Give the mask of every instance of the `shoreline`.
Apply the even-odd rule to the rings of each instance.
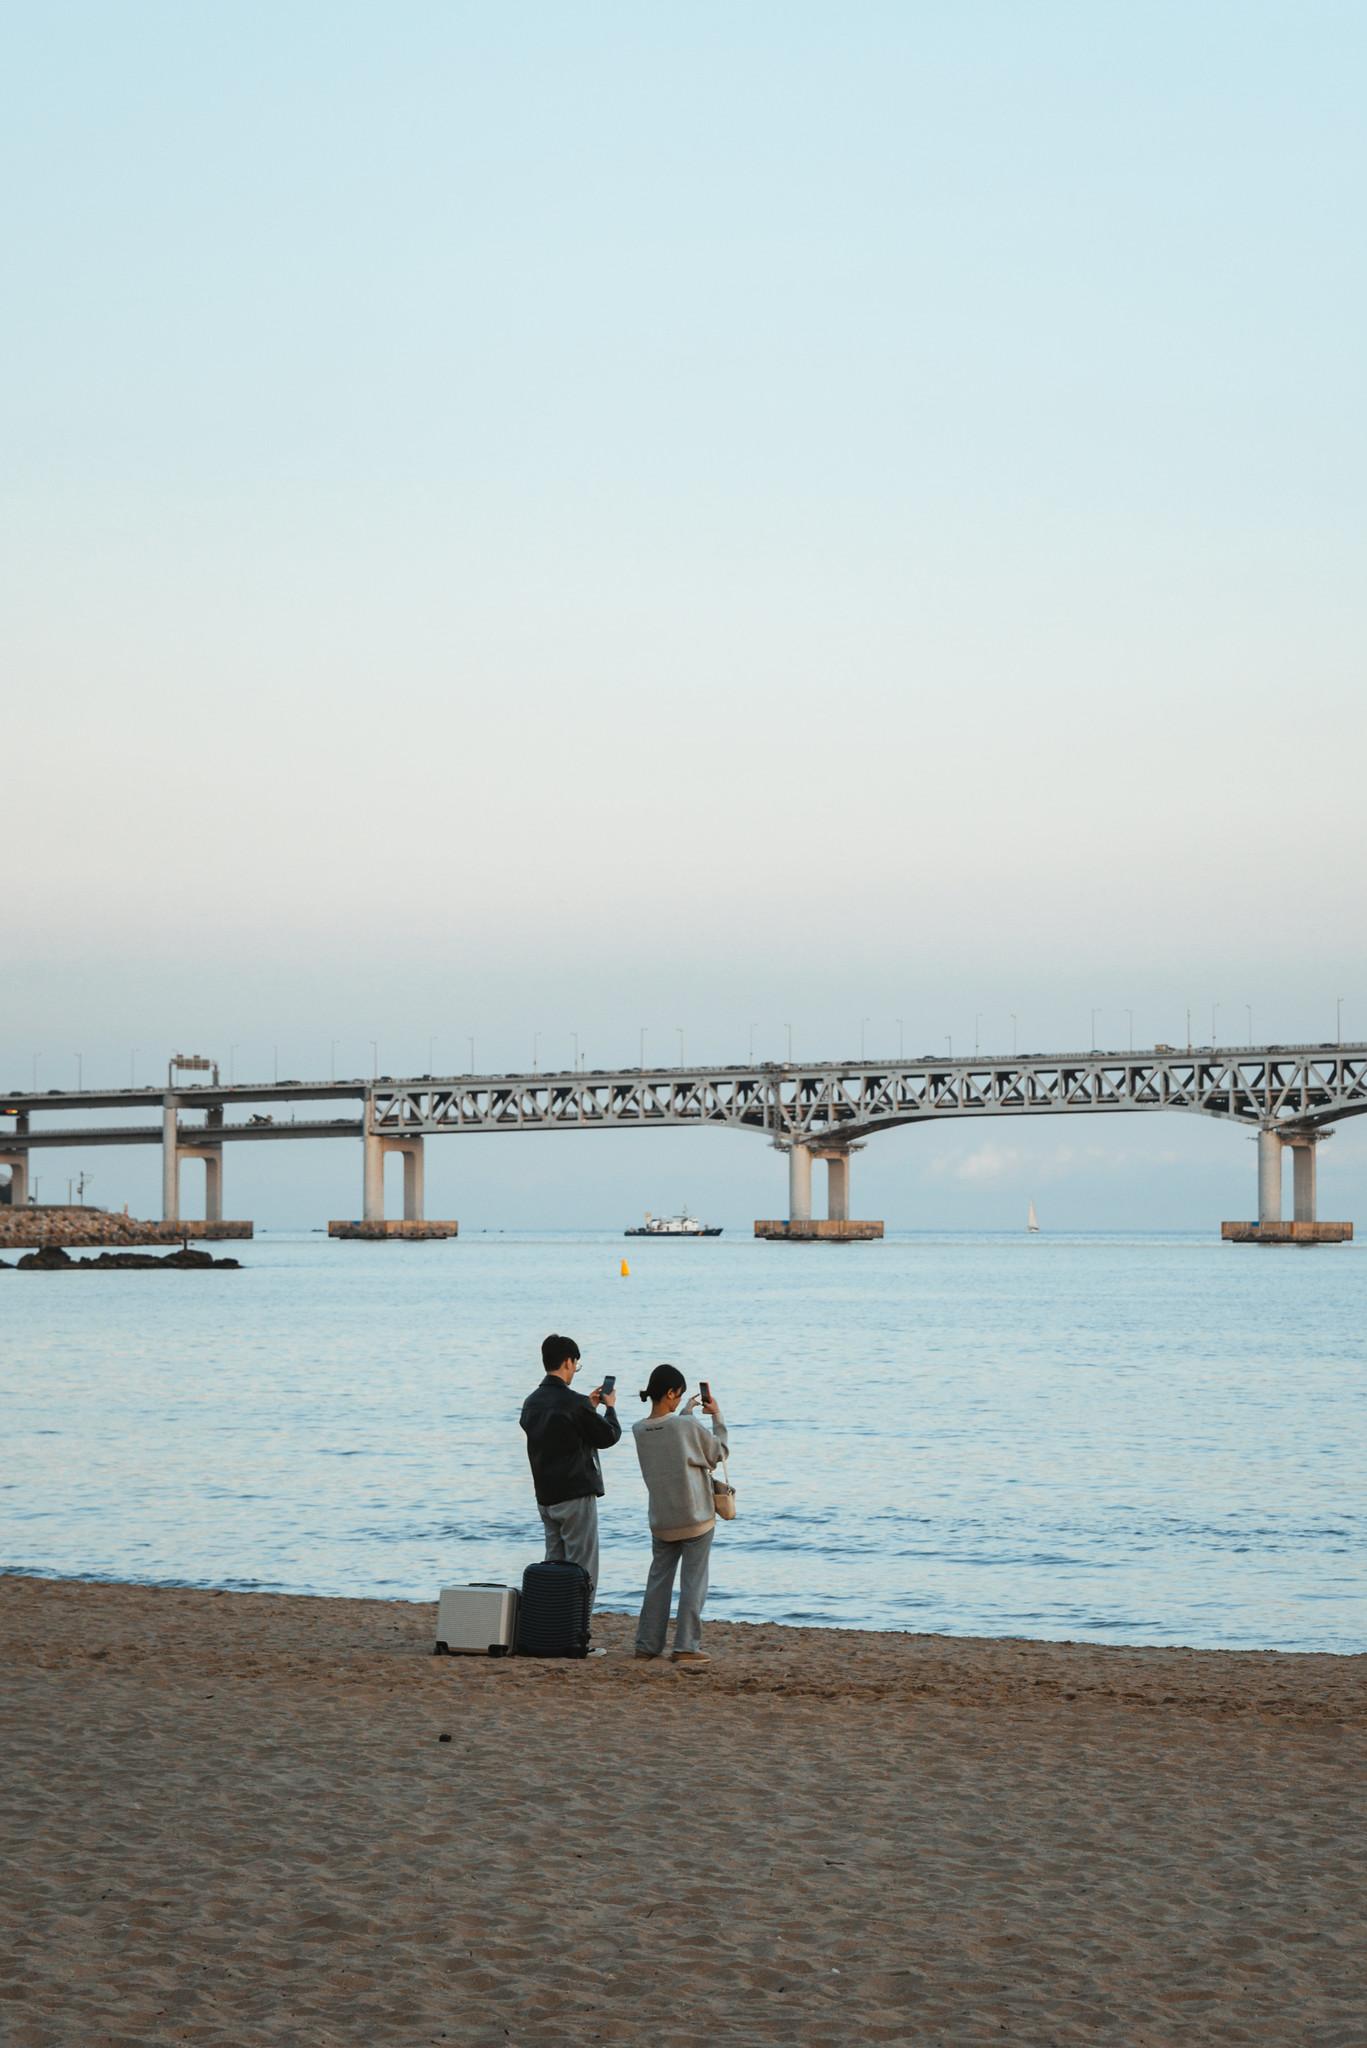
[[[704,1622],[708,1633],[718,1629],[865,1640],[920,1643],[987,1650],[1009,1648],[1160,1657],[1305,1660],[1321,1660],[1350,1665],[1359,1660],[1367,1672],[1367,1646],[1361,1649],[1307,1649],[1273,1645],[1209,1645],[1154,1641],[1106,1643],[1082,1637],[957,1634],[869,1624],[833,1622],[795,1622],[782,1619],[725,1619],[709,1611]],[[8,1582],[28,1581],[38,1585],[106,1587],[138,1592],[202,1593],[209,1596],[379,1606],[436,1616],[436,1591],[427,1599],[376,1593],[331,1593],[266,1586],[221,1585],[202,1580],[124,1578],[115,1572],[95,1573],[0,1562],[0,1588]],[[636,1609],[597,1607],[596,1615],[628,1623],[634,1621]]]
[[[705,1645],[714,1658],[706,1685],[729,1696],[772,1693],[868,1700],[950,1698],[959,1703],[1057,1701],[1337,1720],[1367,1729],[1367,1653],[1097,1644],[1079,1640],[964,1636],[777,1622],[718,1621],[706,1619]],[[297,1629],[301,1642],[321,1632],[373,1679],[397,1683],[401,1672],[423,1682],[414,1660],[432,1658],[437,1601],[295,1593],[38,1574],[0,1570],[0,1655],[6,1647],[5,1623],[28,1602],[70,1610],[122,1633],[127,1616],[134,1625],[123,1644],[138,1662],[137,1639],[145,1625],[214,1604],[214,1618],[233,1617],[236,1633],[251,1638],[254,1621]],[[434,1660],[453,1674],[486,1671],[501,1679],[611,1671],[632,1658],[635,1612],[599,1608],[593,1630],[610,1655],[587,1666],[571,1660],[453,1658]]]
[[[418,2048],[429,2041],[475,2048],[693,2048],[700,2037],[752,2048],[846,2048],[852,2043],[1168,2048],[1174,2043],[1348,2048],[1361,2037],[1367,1658],[1302,1653],[1148,1650],[715,1623],[705,1633],[716,1663],[701,1677],[633,1658],[631,1616],[598,1616],[606,1657],[575,1663],[432,1656],[435,1605],[0,1576],[0,1800],[17,1852],[0,1858],[0,1994],[10,2048]]]

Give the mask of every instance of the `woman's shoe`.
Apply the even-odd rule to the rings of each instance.
[[[700,1651],[673,1651],[670,1658],[671,1663],[685,1670],[697,1670],[707,1667],[710,1662],[710,1656]]]
[[[657,1652],[653,1652],[638,1647],[634,1652],[636,1660],[655,1661],[663,1653]]]

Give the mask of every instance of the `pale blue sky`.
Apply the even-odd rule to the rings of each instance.
[[[1328,6],[80,6],[3,13],[4,377],[0,390],[9,848],[3,1072],[115,1078],[191,1039],[256,1071],[364,1066],[377,1036],[387,1069],[463,1064],[471,1031],[483,1066],[567,1059],[572,1028],[598,1064],[635,1056],[642,1023],[657,1056],[744,1057],[753,1022],[763,1050],[842,1056],[869,1047],[972,1045],[1083,1045],[1095,1005],[1104,1042],[1210,1033],[1288,1038],[1367,1029],[1362,953],[1364,657],[1364,10]],[[1236,1138],[1174,1119],[1087,1124],[1102,1161],[1070,1153],[1075,1125],[993,1132],[1025,1154],[961,1173],[981,1138],[902,1133],[864,1155],[890,1219],[1014,1220],[1023,1188],[1048,1174],[1071,1221],[1197,1222],[1247,1208],[1253,1169]],[[732,1192],[736,1171],[701,1137],[693,1149],[490,1155],[459,1210],[549,1223],[563,1176],[582,1174],[602,1217]],[[338,1213],[334,1154],[232,1165],[256,1213]],[[1322,1177],[1367,1211],[1367,1142],[1344,1129]],[[140,1198],[155,1161],[127,1155],[105,1196]],[[756,1148],[755,1189],[780,1165]]]

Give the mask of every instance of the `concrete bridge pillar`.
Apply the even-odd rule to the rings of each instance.
[[[384,1218],[384,1168],[385,1146],[384,1139],[367,1129],[363,1138],[363,1202],[362,1215],[365,1222],[382,1222]]]
[[[205,1168],[205,1198],[204,1221],[217,1223],[223,1221],[223,1156],[221,1144],[191,1144],[179,1143],[176,1149],[177,1208],[174,1216],[168,1216],[167,1220],[179,1220],[179,1163],[187,1159],[202,1161]]]
[[[830,1221],[849,1221],[849,1154],[845,1152],[826,1154],[828,1186],[827,1214]]]
[[[1283,1140],[1292,1155],[1293,1187],[1293,1220],[1298,1223],[1314,1223],[1317,1219],[1317,1150],[1319,1134],[1297,1132]]]
[[[223,1153],[221,1141],[207,1143],[202,1149],[206,1170],[206,1197],[205,1220],[209,1222],[221,1222],[223,1218]],[[226,1113],[221,1105],[208,1110],[207,1125],[210,1134],[221,1131]]]
[[[180,1153],[176,1097],[169,1093],[164,1097],[163,1116],[163,1221],[179,1222],[179,1169]]]
[[[422,1221],[424,1216],[424,1151],[422,1138],[418,1137],[403,1143],[403,1192],[405,1221]]]
[[[811,1217],[812,1150],[809,1146],[794,1141],[789,1150],[789,1222],[809,1221]]]
[[[1282,1218],[1282,1141],[1279,1133],[1273,1128],[1263,1128],[1258,1133],[1258,1219],[1260,1226],[1280,1224]]]
[[[383,1223],[385,1218],[384,1161],[390,1153],[400,1153],[403,1159],[403,1209],[405,1222],[419,1222],[424,1220],[425,1187],[423,1141],[421,1136],[388,1137],[369,1130],[364,1133],[363,1188],[363,1220],[368,1223]]]

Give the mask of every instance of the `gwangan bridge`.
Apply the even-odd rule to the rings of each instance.
[[[1359,1043],[1085,1053],[838,1063],[765,1063],[759,1065],[335,1081],[222,1084],[212,1061],[174,1061],[166,1088],[11,1092],[0,1099],[0,1167],[8,1167],[10,1209],[27,1204],[32,1155],[45,1149],[157,1144],[163,1156],[163,1224],[187,1236],[249,1235],[251,1226],[223,1223],[224,1145],[346,1138],[362,1145],[362,1217],[329,1226],[337,1236],[454,1236],[457,1225],[424,1220],[424,1141],[442,1134],[716,1127],[752,1131],[788,1156],[788,1216],[755,1224],[757,1235],[789,1239],[878,1237],[884,1226],[850,1217],[851,1156],[872,1137],[900,1126],[958,1119],[1192,1112],[1243,1126],[1258,1138],[1257,1219],[1223,1225],[1226,1237],[1259,1242],[1325,1242],[1351,1237],[1352,1225],[1317,1221],[1316,1150],[1338,1120],[1367,1112],[1367,1046]],[[203,1224],[181,1215],[181,1164],[189,1158],[206,1167]],[[385,1221],[384,1160],[393,1152],[403,1157],[403,1223]],[[812,1216],[813,1162],[827,1167],[827,1215]],[[91,1112],[157,1110],[155,1122],[90,1122]],[[358,1114],[297,1116],[298,1105],[358,1104]],[[1283,1163],[1292,1156],[1292,1216],[1284,1216]],[[211,1077],[186,1083],[186,1071]]]

